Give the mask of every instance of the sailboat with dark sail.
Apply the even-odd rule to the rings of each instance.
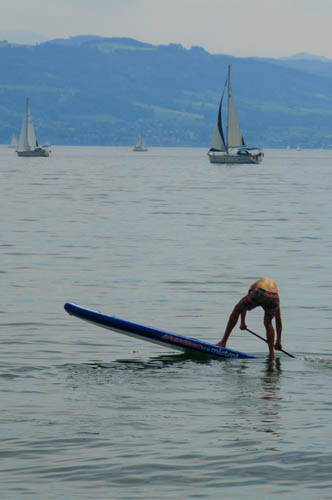
[[[50,153],[49,149],[45,146],[41,147],[38,144],[35,133],[30,111],[29,102],[27,97],[26,112],[23,119],[21,131],[19,140],[16,151],[18,156],[31,157],[48,157]]]
[[[215,124],[210,148],[208,152],[210,163],[237,164],[256,164],[261,162],[264,156],[263,151],[259,148],[250,148],[245,145],[244,139],[242,134],[237,116],[233,97],[231,84],[230,65],[228,67],[228,73],[221,99]],[[226,140],[224,136],[222,120],[223,102],[226,87],[227,89],[227,115]]]

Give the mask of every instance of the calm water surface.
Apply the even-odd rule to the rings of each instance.
[[[155,149],[136,154],[125,148],[78,148],[54,147],[52,158],[19,159],[11,149],[0,147],[1,203],[0,245],[1,254],[0,357],[1,408],[0,421],[1,499],[98,499],[311,498],[332,498],[332,280],[332,151],[267,151],[262,165],[210,166],[204,149]],[[67,300],[123,318],[213,342],[220,340],[232,307],[254,280],[266,274],[279,282],[284,327],[283,347],[298,357],[294,360],[281,354],[276,360],[194,361],[172,351],[87,324],[67,315],[62,307]],[[267,354],[266,343],[235,328],[228,346],[257,355]],[[248,327],[263,336],[262,311],[248,313]]]

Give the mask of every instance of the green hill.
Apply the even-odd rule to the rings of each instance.
[[[247,145],[267,147],[284,147],[288,145],[307,147],[325,147],[332,143],[332,63],[316,61],[316,65],[325,64],[324,71],[309,72],[312,65],[307,61],[299,64],[297,60],[271,60],[252,58],[236,58],[226,55],[213,55],[198,46],[187,50],[179,45],[155,46],[126,38],[103,38],[95,36],[84,36],[55,40],[35,46],[12,45],[5,42],[0,43],[0,143],[8,143],[13,132],[18,135],[27,95],[30,99],[32,116],[40,143],[46,140],[53,144],[92,145],[131,145],[135,143],[138,130],[142,130],[146,142],[152,146],[195,146],[208,147],[229,63],[232,67],[233,92],[242,129]]]

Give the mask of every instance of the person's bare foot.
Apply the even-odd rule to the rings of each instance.
[[[226,346],[226,342],[222,341],[221,341],[216,344],[217,346],[225,348]]]

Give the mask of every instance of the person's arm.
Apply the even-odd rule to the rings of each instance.
[[[247,312],[244,308],[241,312],[241,320],[240,329],[242,330],[246,330],[247,328],[247,326],[245,322],[246,314]]]
[[[275,317],[276,325],[276,329],[277,337],[275,347],[277,350],[281,350],[282,348],[281,340],[282,332],[282,324],[280,308],[279,306]]]

